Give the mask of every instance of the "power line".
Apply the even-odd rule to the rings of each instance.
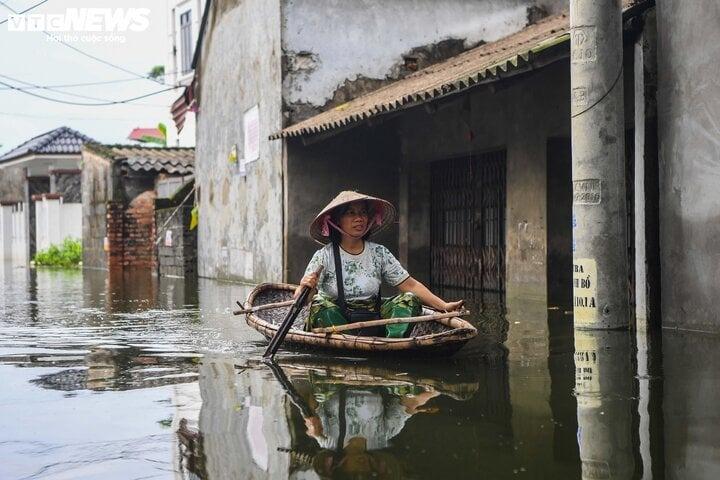
[[[58,103],[80,106],[106,106],[126,103],[158,94],[179,88],[181,88],[181,86],[170,87],[162,90],[153,92],[135,97],[127,99],[115,101],[111,101],[100,103],[87,103],[75,102],[58,99],[47,97],[34,93],[20,89],[19,88],[1,81],[0,80],[0,85],[3,85],[9,88],[34,97]]]
[[[170,86],[170,85],[146,75],[139,74],[123,67],[112,63],[88,53],[66,42],[44,30],[42,32],[55,42],[60,44],[96,61],[129,74],[166,86]],[[0,4],[13,13],[17,15],[19,13],[6,4],[4,1],[0,0]]]
[[[28,86],[53,92],[58,93],[69,96],[99,101],[104,102],[111,101],[107,99],[90,96],[57,90],[52,88],[44,87],[11,77],[6,75],[0,74],[0,77],[12,81],[27,85]],[[20,87],[14,88],[25,91],[28,89]]]
[[[28,82],[12,77],[6,75],[0,74],[0,77],[12,81],[24,84],[37,89],[41,89],[73,97],[94,100],[101,102],[113,102],[105,98],[102,98],[67,92],[48,87],[45,87]],[[18,90],[24,93],[28,91],[30,88],[18,87],[5,88],[4,90]],[[134,106],[142,106],[167,107],[160,105],[138,104],[134,104]]]
[[[38,119],[51,119],[67,121],[71,120],[84,121],[114,121],[112,122],[120,121],[137,122],[138,118],[112,117],[71,117],[64,115],[59,116],[41,115],[36,115],[21,113],[0,111],[0,116],[18,117]]]
[[[134,78],[111,80],[106,81],[90,82],[78,83],[64,84],[60,84],[21,88],[23,90],[43,89],[64,88],[68,88],[90,86],[100,85],[113,84],[142,80],[141,78],[133,77]],[[1,91],[10,89],[6,87],[2,87],[0,90]],[[25,81],[20,83],[26,83]]]
[[[45,3],[50,0],[43,0],[38,3],[16,14],[23,14],[34,9],[39,6]],[[1,25],[8,22],[9,21],[9,17],[4,20],[0,21],[0,25]],[[7,5],[5,5],[8,9]]]

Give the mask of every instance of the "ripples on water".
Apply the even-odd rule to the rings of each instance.
[[[0,371],[6,387],[0,398],[4,414],[0,424],[0,457],[11,460],[0,465],[0,478],[171,478],[178,469],[171,450],[176,449],[177,412],[189,411],[187,417],[196,419],[200,404],[198,385],[198,365],[205,351],[237,353],[256,348],[246,342],[232,341],[211,319],[226,315],[225,306],[201,313],[197,304],[197,285],[190,290],[180,281],[161,281],[148,275],[108,275],[104,272],[80,271],[26,270],[5,266],[0,299]]]
[[[107,479],[448,478],[718,478],[720,474],[718,407],[708,403],[720,390],[716,367],[720,362],[717,338],[664,334],[662,362],[654,339],[620,331],[573,335],[571,319],[561,309],[534,302],[509,305],[507,315],[480,305],[471,306],[481,335],[450,360],[337,359],[324,355],[283,353],[275,370],[258,361],[265,346],[259,335],[230,313],[235,300],[246,296],[250,288],[201,280],[198,285],[133,273],[37,271],[5,267],[0,296],[0,376],[4,388],[0,392],[0,479]]]

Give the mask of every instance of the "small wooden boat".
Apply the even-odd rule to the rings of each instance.
[[[443,318],[425,322],[412,324],[409,338],[392,338],[361,336],[339,333],[315,333],[302,330],[309,311],[307,305],[298,316],[284,340],[284,347],[304,349],[323,349],[346,354],[366,356],[378,353],[425,355],[452,355],[469,340],[477,336],[477,329],[470,323],[458,317]],[[247,309],[262,305],[290,300],[297,285],[265,283],[258,285],[250,294],[243,308]],[[246,320],[248,325],[264,335],[268,340],[273,337],[290,307],[282,307],[247,314]],[[428,310],[424,313],[434,313]]]

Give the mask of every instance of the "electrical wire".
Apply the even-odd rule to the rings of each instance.
[[[42,85],[34,87],[21,87],[22,90],[44,89],[65,88],[69,88],[100,85],[113,84],[142,80],[141,78],[133,77],[134,78],[112,80],[104,81],[92,82],[78,83],[68,84]],[[2,87],[0,90],[1,91],[10,89],[6,87]],[[16,80],[22,83],[28,83],[22,81]]]
[[[23,113],[0,111],[0,116],[4,116],[39,119],[68,121],[72,120],[83,121],[111,121],[115,122],[120,121],[137,122],[137,118],[119,117],[76,117],[64,115],[55,116],[45,115],[35,115]]]
[[[147,75],[143,75],[107,61],[86,52],[70,44],[65,42],[59,38],[44,30],[43,33],[53,40],[53,41],[73,50],[78,53],[106,65],[132,75],[166,86],[171,86],[171,85]],[[5,3],[4,1],[0,0],[0,4],[13,13],[17,15],[19,13]]]
[[[571,115],[571,118],[575,118],[587,112],[592,109],[600,103],[614,90],[623,74],[624,67],[621,63],[619,71],[616,78],[610,88],[596,101],[591,105],[579,112]]]
[[[28,82],[12,77],[6,75],[0,74],[0,78],[4,78],[8,80],[24,84],[34,88],[41,89],[77,98],[81,98],[103,102],[112,102],[112,100],[102,98],[67,92],[48,87],[45,87]],[[161,108],[166,108],[166,105],[138,104],[133,104],[133,106],[147,106]],[[2,90],[19,90],[26,92],[28,88],[19,87],[11,88],[6,87]]]
[[[43,0],[38,3],[20,12],[16,13],[17,15],[26,13],[45,3],[50,0]],[[4,20],[0,21],[0,25],[1,25],[8,22],[9,21],[9,17]],[[8,9],[7,5],[5,5]]]
[[[44,96],[20,89],[14,86],[1,81],[0,84],[30,96],[58,103],[70,105],[83,106],[106,106],[126,103],[176,89],[183,87],[179,86],[174,86],[161,90],[123,100],[103,102],[101,103],[85,103],[68,101]]]

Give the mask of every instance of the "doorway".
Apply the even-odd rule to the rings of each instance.
[[[506,176],[506,153],[504,149],[469,156],[433,162],[431,166],[431,233],[430,237],[431,263],[430,272],[432,289],[445,297],[472,299],[481,302],[503,303],[505,287],[505,222]]]

